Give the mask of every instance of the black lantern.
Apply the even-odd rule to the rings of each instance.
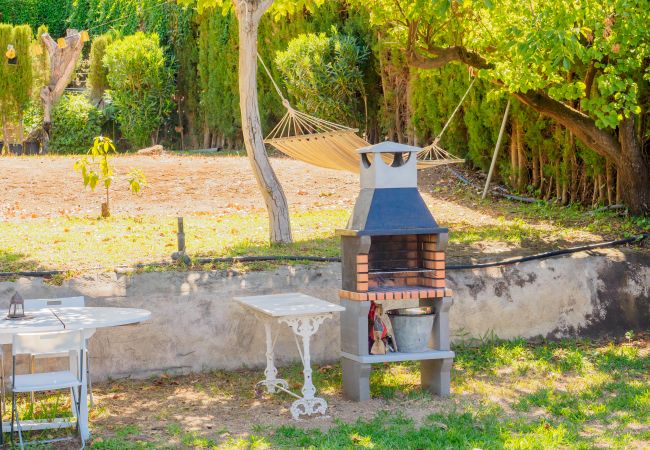
[[[24,305],[24,301],[21,295],[17,292],[15,292],[10,301],[8,316],[7,317],[11,319],[21,318],[25,318]]]

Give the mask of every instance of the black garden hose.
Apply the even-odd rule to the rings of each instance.
[[[632,243],[639,243],[650,236],[650,233],[644,233],[639,235],[617,240],[610,241],[585,245],[563,249],[550,251],[528,256],[491,262],[483,263],[459,265],[447,265],[445,270],[466,270],[492,267],[510,265],[528,261],[544,259],[567,254],[601,248],[606,248],[619,246]]]

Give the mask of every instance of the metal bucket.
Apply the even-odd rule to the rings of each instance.
[[[389,310],[386,314],[389,316],[392,327],[398,352],[424,352],[430,350],[429,345],[435,314],[432,307],[414,307]]]

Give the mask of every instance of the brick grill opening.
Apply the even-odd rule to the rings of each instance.
[[[452,291],[445,288],[445,253],[446,233],[442,239],[439,234],[408,234],[404,235],[387,235],[369,236],[370,244],[367,253],[355,253],[356,264],[354,268],[356,282],[353,286],[345,282],[340,297],[355,300],[393,300],[450,296]]]

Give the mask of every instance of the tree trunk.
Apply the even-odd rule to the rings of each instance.
[[[538,152],[536,148],[535,147],[532,151],[532,183],[534,188],[536,189],[538,188],[540,183],[539,170],[539,163]]]
[[[518,166],[519,168],[518,157],[517,138],[518,138],[516,130],[517,123],[514,119],[512,126],[510,142],[509,150],[510,152],[510,184],[511,188],[518,189]]]
[[[615,200],[614,195],[615,197],[615,187],[613,166],[608,159],[606,162],[606,171],[605,173],[606,177],[606,181],[607,205],[613,205]]]
[[[2,115],[3,140],[3,142],[2,148],[0,148],[0,154],[4,154],[5,150],[9,153],[10,138],[7,123],[6,113],[3,112]]]
[[[210,129],[206,120],[206,123],[204,123],[203,132],[203,148],[207,150],[210,146],[211,138]]]
[[[271,4],[273,0],[265,0],[261,2],[254,0],[235,0],[239,29],[239,89],[242,129],[244,142],[253,171],[261,191],[269,214],[270,232],[270,243],[288,243],[292,242],[288,205],[284,192],[275,174],[267,156],[263,139],[259,113],[257,86],[257,42],[258,28],[261,17]]]
[[[569,131],[570,161],[571,182],[570,187],[570,200],[572,203],[576,201],[578,197],[579,193],[578,166],[576,154],[575,141],[573,134]]]
[[[79,32],[73,29],[66,30],[66,48],[59,48],[56,42],[46,32],[40,37],[48,52],[50,63],[50,77],[49,84],[41,88],[40,96],[43,106],[44,111],[43,122],[43,128],[49,133],[51,126],[51,113],[52,109],[61,96],[74,75],[75,69],[83,48],[83,44]]]
[[[618,136],[608,130],[599,128],[592,117],[560,101],[551,98],[546,92],[540,91],[512,92],[516,98],[536,111],[554,120],[565,127],[587,146],[598,154],[612,160],[620,177],[621,198],[633,214],[650,214],[650,162],[644,154],[640,143],[635,133],[634,123],[637,117],[633,115],[619,123]],[[412,22],[406,52],[410,65],[422,69],[432,69],[439,68],[452,61],[460,61],[474,68],[483,69],[494,67],[483,56],[462,46],[442,47],[428,45],[426,51],[430,56],[420,54],[415,44],[417,33],[411,31],[417,29],[417,22]],[[587,90],[587,97],[589,97],[595,73],[593,65],[590,69],[586,82]]]
[[[623,120],[619,125],[619,139],[621,147],[621,161],[616,165],[617,173],[620,179],[621,195],[621,199],[630,209],[635,214],[650,214],[650,162],[644,158],[640,142],[637,138],[635,130],[635,115]]]
[[[517,139],[518,161],[519,166],[518,177],[519,177],[518,184],[518,189],[521,193],[525,190],[529,182],[528,169],[528,161],[526,155],[524,146],[525,142],[522,124],[518,124],[517,129]]]

